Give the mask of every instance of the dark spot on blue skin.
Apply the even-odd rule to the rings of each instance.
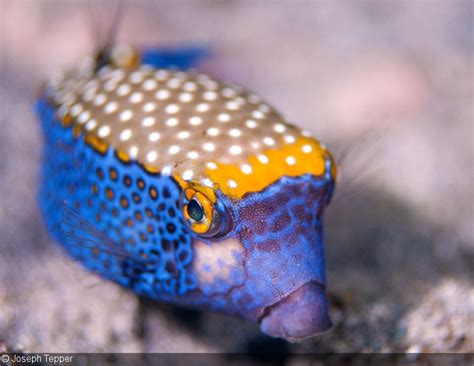
[[[161,241],[161,245],[163,250],[168,252],[169,251],[172,249],[172,245],[170,241],[166,239],[162,239]]]
[[[268,239],[264,241],[255,245],[257,249],[267,252],[274,252],[280,248],[280,246],[278,240],[274,239]]]
[[[176,230],[176,226],[172,223],[168,223],[166,226],[166,231],[167,229],[168,233],[173,234]]]
[[[276,218],[273,222],[270,228],[271,231],[276,232],[284,230],[291,222],[291,219],[288,213],[284,212]]]
[[[163,194],[164,198],[168,199],[169,198],[171,197],[171,194],[168,188],[169,187],[164,187],[163,190]]]
[[[132,182],[132,180],[130,176],[129,175],[125,175],[123,178],[123,182],[125,186],[130,187]]]
[[[177,274],[177,270],[174,263],[170,260],[166,262],[166,266],[165,267],[167,271],[173,275],[173,276]]]

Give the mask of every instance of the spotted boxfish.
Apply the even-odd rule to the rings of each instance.
[[[258,323],[263,333],[297,342],[331,328],[328,310],[322,228],[323,213],[332,195],[336,177],[335,162],[327,148],[307,132],[291,124],[258,95],[236,85],[217,80],[194,69],[205,55],[197,48],[139,50],[130,46],[117,44],[101,55],[90,57],[76,66],[53,77],[41,86],[36,106],[44,137],[39,195],[40,209],[49,233],[69,255],[88,269],[144,297],[187,307],[222,312]]]

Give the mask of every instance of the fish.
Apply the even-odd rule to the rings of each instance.
[[[208,55],[202,48],[144,49],[116,43],[105,51],[91,56],[71,68],[52,77],[41,86],[35,103],[44,141],[40,169],[39,206],[47,231],[67,254],[89,270],[146,298],[191,308],[220,312],[257,323],[263,333],[293,342],[303,340],[331,329],[326,287],[323,230],[323,215],[333,193],[337,176],[336,162],[327,147],[308,132],[290,123],[272,106],[255,93],[241,86],[225,82],[195,69]]]

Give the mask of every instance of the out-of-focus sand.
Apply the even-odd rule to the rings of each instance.
[[[245,351],[262,344],[294,351],[332,352],[381,351],[474,351],[473,227],[473,3],[469,1],[365,1],[337,2],[323,1],[127,2],[118,39],[144,45],[210,44],[214,49],[214,58],[204,66],[209,73],[246,86],[259,93],[297,124],[310,130],[338,154],[349,149],[342,166],[342,178],[327,218],[327,261],[331,310],[335,326],[331,332],[299,344],[267,343],[268,339],[259,335],[258,327],[223,315],[177,311],[171,307],[141,302],[132,294],[83,271],[63,255],[45,234],[35,203],[36,178],[41,142],[38,125],[32,112],[35,86],[56,70],[67,67],[92,49],[91,19],[85,2],[4,0],[0,2],[0,103],[0,349],[36,351],[133,351],[178,352]],[[106,2],[100,19],[110,23],[110,2]]]

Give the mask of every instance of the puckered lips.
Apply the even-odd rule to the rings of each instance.
[[[325,293],[324,286],[315,281],[311,281],[304,284],[277,302],[264,308],[260,320],[260,327],[263,332],[271,336],[283,338],[291,342],[301,341],[326,331],[330,329],[332,325],[328,312],[328,302]]]

